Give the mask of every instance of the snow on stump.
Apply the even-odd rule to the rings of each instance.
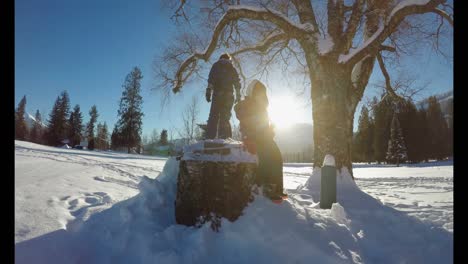
[[[335,165],[335,161],[333,156],[327,154],[324,159],[323,165],[321,169],[321,178],[320,201],[320,208],[324,209],[328,209],[332,208],[332,204],[337,202],[337,196],[336,192],[337,188],[337,171]]]
[[[179,172],[177,183],[177,192],[175,204],[176,223],[191,226],[200,226],[207,222],[211,222],[211,229],[218,231],[221,225],[222,217],[234,222],[240,215],[249,202],[253,201],[252,188],[256,174],[257,165],[255,156],[243,150],[241,142],[228,139],[224,140],[217,139],[200,141],[194,144],[185,147],[182,156],[180,157]]]

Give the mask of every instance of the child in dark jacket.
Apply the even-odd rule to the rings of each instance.
[[[234,109],[237,117],[240,122],[240,129],[243,141],[249,151],[253,154],[257,154],[258,160],[258,167],[256,180],[257,184],[263,186],[263,191],[266,196],[274,201],[278,201],[286,196],[283,191],[283,163],[280,151],[274,140],[274,134],[273,127],[270,123],[267,108],[269,104],[265,85],[257,80],[253,80],[247,88],[247,95],[244,100],[235,105]]]

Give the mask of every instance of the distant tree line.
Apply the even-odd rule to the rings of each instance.
[[[25,94],[15,109],[15,139],[34,142],[40,144],[60,147],[67,143],[71,147],[82,144],[90,150],[96,149],[105,150],[111,149],[120,151],[143,153],[143,146],[148,149],[147,154],[168,154],[174,146],[169,137],[167,129],[163,129],[160,133],[155,129],[150,138],[142,138],[142,120],[143,114],[142,110],[141,81],[143,77],[141,71],[138,67],[134,67],[131,72],[127,75],[123,85],[123,90],[118,109],[118,119],[111,134],[106,123],[98,122],[99,115],[96,104],[89,109],[89,121],[85,124],[81,110],[77,103],[71,111],[69,93],[65,89],[56,99],[47,120],[43,122],[42,114],[37,110],[34,118],[28,117],[34,122],[29,130],[26,120],[26,96]],[[192,108],[195,115],[198,110],[196,103]],[[185,128],[189,129],[186,121]],[[194,126],[193,122],[188,125]]]
[[[87,148],[91,150],[96,149],[106,150],[110,148],[115,149],[125,147],[128,152],[141,146],[141,138],[142,118],[143,114],[141,110],[142,102],[142,98],[140,94],[140,81],[142,77],[140,69],[135,67],[127,77],[123,86],[124,88],[120,102],[118,112],[119,120],[115,126],[111,137],[106,122],[102,123],[98,121],[99,114],[96,105],[93,105],[89,111],[89,121],[85,124],[83,121],[83,115],[78,104],[70,112],[70,100],[67,90],[63,91],[56,99],[45,125],[42,121],[42,117],[38,109],[36,112],[31,129],[29,130],[25,120],[26,108],[26,94],[21,100],[15,110],[15,139],[53,146],[62,146],[65,144],[72,146],[80,145],[85,139],[87,142]]]
[[[106,149],[109,144],[109,139],[106,122],[97,124],[97,130],[95,127],[98,115],[97,109],[94,104],[89,111],[90,119],[88,123],[84,125],[83,116],[78,103],[74,106],[73,111],[70,111],[70,99],[67,91],[65,89],[56,99],[48,118],[45,124],[38,109],[34,117],[32,126],[29,130],[24,117],[26,113],[25,109],[26,105],[26,96],[23,97],[15,111],[15,139],[28,141],[40,144],[44,144],[52,146],[61,146],[65,144],[72,146],[80,145],[83,139],[87,139],[87,147],[91,150],[95,148],[102,149]],[[95,135],[96,130],[97,137]],[[96,146],[96,140],[98,143]]]
[[[379,101],[375,96],[370,105],[370,110],[365,106],[362,107],[358,125],[358,129],[353,138],[353,161],[358,162],[376,162],[380,163],[385,162],[398,165],[402,162],[406,162],[415,163],[432,159],[442,160],[442,159],[453,156],[453,128],[451,125],[451,120],[446,120],[436,97],[432,96],[426,99],[428,103],[426,107],[416,107],[415,103],[410,99],[403,102],[399,101],[395,101],[390,97],[386,96]]]

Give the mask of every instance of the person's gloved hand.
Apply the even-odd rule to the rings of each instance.
[[[211,102],[211,97],[212,91],[211,93],[212,88],[211,90],[211,85],[209,85],[206,89],[206,93],[205,95],[207,102]]]

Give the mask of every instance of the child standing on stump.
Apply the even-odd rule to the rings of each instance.
[[[256,184],[263,186],[264,195],[274,201],[281,201],[286,195],[283,191],[283,163],[280,151],[277,145],[273,139],[274,135],[273,127],[270,123],[267,108],[269,104],[265,85],[257,80],[253,80],[247,88],[247,96],[234,107],[236,115],[240,122],[240,130],[242,134],[243,141],[249,151],[253,154],[257,153],[258,161],[258,166]]]
[[[226,53],[221,55],[218,61],[214,63],[210,71],[208,81],[208,86],[205,94],[207,102],[212,101],[207,126],[206,139],[220,138],[224,139],[232,137],[232,132],[230,122],[232,105],[240,100],[240,90],[241,86],[238,74],[231,62],[231,58],[229,54]]]

